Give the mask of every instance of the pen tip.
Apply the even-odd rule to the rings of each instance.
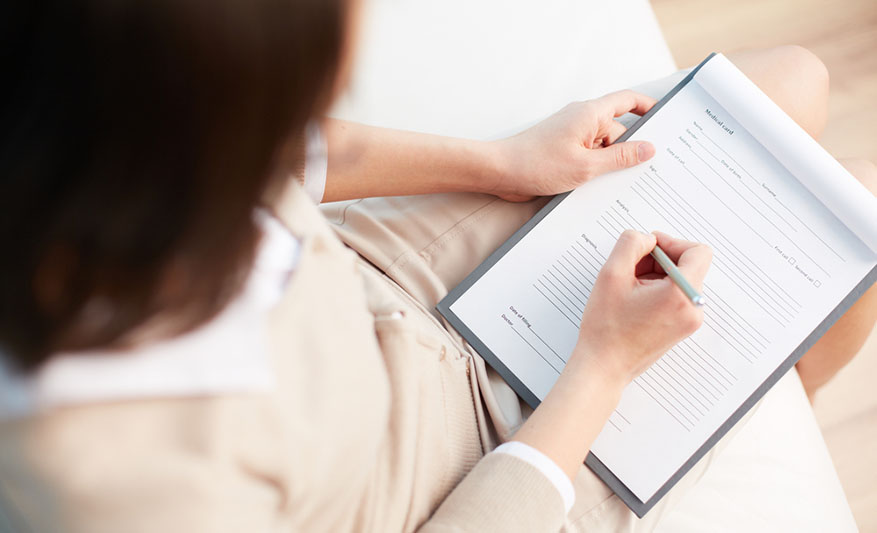
[[[697,307],[701,307],[705,305],[705,298],[701,295],[696,295],[692,300],[692,301]]]

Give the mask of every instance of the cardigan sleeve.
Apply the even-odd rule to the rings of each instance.
[[[559,532],[566,516],[564,501],[554,484],[534,465],[514,455],[503,453],[489,453],[481,459],[445,500],[432,516],[420,529],[420,533],[503,532],[523,531],[532,532]]]
[[[574,504],[576,496],[574,487],[572,482],[563,470],[551,459],[540,451],[524,443],[515,440],[504,443],[490,453],[506,453],[522,459],[535,467],[551,481],[563,499],[565,512],[568,513]]]

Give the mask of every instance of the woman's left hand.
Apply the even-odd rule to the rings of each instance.
[[[601,174],[633,166],[649,159],[655,154],[655,147],[650,142],[640,141],[611,144],[627,129],[614,119],[628,112],[643,115],[657,102],[652,98],[627,89],[588,101],[571,103],[550,117],[517,135],[493,142],[500,158],[502,169],[495,183],[488,184],[485,191],[510,201],[525,201],[537,196],[551,195],[568,191]]]

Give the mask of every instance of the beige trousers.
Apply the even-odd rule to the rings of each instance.
[[[489,195],[470,193],[451,193],[408,197],[372,198],[322,205],[321,209],[344,242],[385,273],[442,321],[461,349],[473,353],[482,397],[491,419],[496,441],[508,440],[530,412],[513,391],[435,311],[435,305],[544,205],[548,197],[521,203],[510,203]],[[595,474],[583,466],[575,480],[576,502],[567,518],[566,531],[650,531],[684,492],[694,486],[736,430],[732,430],[640,521]],[[671,89],[686,73],[681,72],[634,89],[658,98]],[[740,428],[748,418],[748,414],[734,428]],[[636,117],[622,117],[622,121],[628,123]]]

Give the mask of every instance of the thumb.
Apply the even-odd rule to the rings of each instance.
[[[651,158],[655,155],[655,147],[649,142],[641,141],[617,143],[591,151],[591,155],[593,163],[592,169],[592,176],[597,176],[609,172],[634,166]]]

